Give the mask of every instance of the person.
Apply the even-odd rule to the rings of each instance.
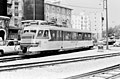
[[[103,51],[104,47],[103,46],[103,41],[101,40],[99,41],[98,42],[98,51]]]

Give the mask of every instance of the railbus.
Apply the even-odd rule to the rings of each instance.
[[[38,54],[42,52],[49,51],[59,51],[70,50],[82,48],[92,48],[93,46],[93,42],[91,38],[91,34],[92,35],[90,31],[84,31],[76,29],[61,27],[52,26],[48,25],[30,25],[32,26],[24,27],[23,34],[21,36],[21,50],[22,48],[21,53],[24,55],[29,55]]]

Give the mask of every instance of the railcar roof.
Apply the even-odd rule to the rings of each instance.
[[[26,29],[33,29],[31,30],[40,29],[44,29],[48,30],[46,29],[50,30],[48,29],[55,30],[61,30],[66,31],[79,32],[86,32],[84,33],[88,32],[86,33],[91,33],[91,31],[83,30],[71,28],[61,27],[54,26],[46,25],[33,25],[23,28]]]

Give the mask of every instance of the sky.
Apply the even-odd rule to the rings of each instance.
[[[61,4],[66,5],[64,6],[68,6],[73,9],[73,13],[78,14],[76,13],[83,12],[87,12],[91,13],[96,12],[101,12],[103,9],[103,0],[61,0]],[[120,23],[120,0],[107,0],[108,5],[107,9],[108,7],[108,24],[110,27],[114,27],[115,25],[119,25]]]

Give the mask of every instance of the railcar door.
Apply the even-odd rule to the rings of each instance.
[[[62,31],[58,30],[50,30],[50,37],[51,37],[49,41],[49,48],[52,50],[57,50],[61,49],[62,43],[62,39],[63,41],[62,36]]]

